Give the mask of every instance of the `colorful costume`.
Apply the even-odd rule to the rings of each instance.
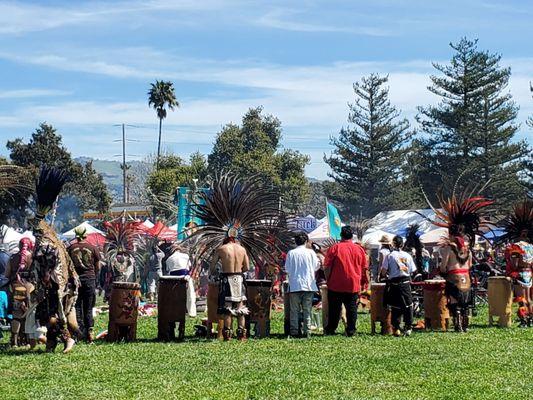
[[[256,264],[267,262],[275,262],[272,254],[278,254],[283,248],[283,244],[290,234],[286,227],[286,219],[279,206],[279,194],[270,188],[265,186],[259,177],[249,177],[244,181],[232,174],[228,173],[214,178],[213,182],[209,191],[199,193],[200,200],[194,206],[197,218],[204,222],[185,240],[192,245],[193,264],[199,261],[211,261],[220,247],[229,240],[239,242]],[[219,285],[219,310],[235,315],[243,314],[247,308],[236,305],[245,300],[244,277],[240,274],[221,274]],[[238,337],[243,338],[247,335],[243,326],[239,326]],[[231,328],[226,327],[224,333],[226,338],[231,337]]]
[[[472,261],[471,249],[475,242],[475,235],[483,236],[482,228],[490,228],[492,224],[480,212],[493,203],[481,196],[471,197],[473,192],[458,194],[454,192],[447,200],[439,196],[440,210],[434,207],[428,202],[437,217],[438,221],[431,221],[434,225],[448,229],[448,236],[442,239],[439,252],[442,260],[440,267],[440,272],[446,280],[446,293],[448,300],[448,306],[454,322],[455,331],[467,331],[469,323],[469,308],[472,302],[470,272]]]
[[[506,275],[510,277],[513,281],[514,301],[519,304],[518,312],[518,316],[521,326],[533,326],[533,213],[533,200],[527,199],[515,206],[513,210],[513,214],[506,219],[503,226],[506,231],[504,239],[510,241],[505,250],[506,268]]]
[[[57,344],[58,339],[64,343],[66,352],[70,351],[74,343],[71,334],[78,334],[78,329],[74,305],[76,301],[79,284],[79,279],[65,247],[53,229],[44,219],[46,215],[51,209],[67,179],[65,172],[57,169],[42,166],[36,188],[37,198],[37,210],[35,218],[31,222],[36,240],[31,271],[30,282],[35,285],[35,289],[31,296],[31,303],[38,303],[36,311],[37,317],[41,324],[47,327],[47,351],[54,351]]]

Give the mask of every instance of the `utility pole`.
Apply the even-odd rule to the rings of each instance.
[[[134,125],[128,125],[123,123],[113,126],[120,126],[122,129],[122,139],[113,140],[115,142],[122,141],[122,162],[121,167],[123,175],[123,203],[128,203],[129,199],[129,195],[127,187],[128,185],[128,180],[127,171],[129,168],[126,163],[126,141],[139,141],[135,140],[126,139],[126,133],[125,128],[126,126],[131,127],[138,127]],[[114,156],[120,156],[119,154]]]
[[[127,203],[127,189],[126,184],[127,178],[126,157],[126,143],[125,128],[125,124],[122,124],[122,150],[123,160],[122,164],[123,174],[123,203]]]

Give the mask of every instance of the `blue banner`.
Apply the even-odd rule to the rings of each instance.
[[[342,226],[341,218],[337,209],[333,204],[327,202],[327,214],[329,229],[329,234],[332,239],[340,240],[340,234]]]
[[[177,191],[177,197],[176,202],[178,207],[177,222],[177,240],[183,240],[187,237],[186,230],[191,228],[191,226],[198,226],[203,224],[202,220],[196,217],[194,210],[194,203],[202,204],[202,199],[199,193],[207,192],[208,188],[202,188],[195,190],[188,187],[179,187]]]

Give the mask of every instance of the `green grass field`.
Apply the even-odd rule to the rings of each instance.
[[[533,329],[503,329],[486,327],[486,312],[482,309],[468,334],[418,332],[407,338],[370,336],[369,314],[359,314],[358,335],[352,338],[315,336],[308,340],[290,340],[282,337],[282,314],[276,313],[273,323],[274,338],[225,343],[214,340],[199,340],[192,337],[193,320],[188,320],[188,337],[184,343],[159,343],[155,341],[156,318],[143,318],[139,320],[138,343],[78,345],[71,355],[47,354],[42,351],[8,350],[3,339],[0,357],[0,399],[288,399],[525,399],[533,397]],[[98,329],[104,329],[107,323],[107,315],[98,319]]]

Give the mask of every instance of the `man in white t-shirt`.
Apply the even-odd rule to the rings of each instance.
[[[294,240],[297,246],[295,249],[289,251],[285,263],[285,269],[288,275],[289,285],[290,315],[290,336],[295,337],[299,336],[299,316],[301,311],[303,314],[303,337],[310,337],[311,317],[313,294],[319,291],[315,281],[315,273],[320,267],[320,263],[316,254],[308,245],[309,240],[307,234],[301,232],[296,235]]]
[[[178,244],[173,247],[174,251],[170,257],[166,261],[166,265],[169,276],[182,276],[187,282],[187,299],[186,297],[188,315],[192,317],[196,317],[196,294],[193,279],[189,276],[191,265],[189,255],[183,251],[183,250]]]
[[[404,332],[408,337],[411,333],[413,318],[413,302],[410,284],[411,284],[411,276],[417,269],[412,256],[408,253],[402,250],[403,244],[403,238],[396,235],[393,239],[393,250],[387,257],[381,269],[381,275],[387,278],[387,285],[385,293],[385,302],[391,309],[391,322],[395,336],[401,336],[400,323],[403,315],[404,325]]]

